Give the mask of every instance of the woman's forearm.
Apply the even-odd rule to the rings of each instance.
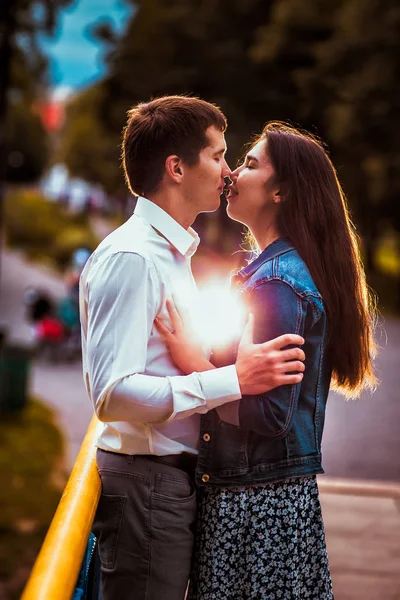
[[[199,358],[197,361],[197,359],[185,369],[185,373],[188,375],[194,372],[202,372],[217,368],[210,361],[205,358]]]

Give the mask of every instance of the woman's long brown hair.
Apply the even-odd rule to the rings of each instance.
[[[374,388],[377,384],[372,362],[376,349],[373,334],[376,312],[374,299],[368,288],[359,248],[359,241],[349,215],[346,200],[332,163],[319,140],[307,132],[301,131],[281,122],[269,122],[255,142],[265,139],[267,154],[275,170],[280,187],[281,200],[277,226],[282,235],[287,235],[308,267],[314,281],[322,296],[327,315],[328,329],[327,353],[332,366],[332,387],[348,397],[357,397],[364,388]]]

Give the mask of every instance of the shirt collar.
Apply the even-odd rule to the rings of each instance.
[[[144,197],[139,197],[133,213],[145,220],[164,237],[184,256],[192,256],[196,250],[200,241],[198,234],[190,227],[187,231],[165,211],[157,205]]]
[[[266,247],[260,255],[239,271],[235,276],[236,282],[244,281],[254,274],[261,265],[275,257],[294,249],[294,247],[287,237],[280,237]]]

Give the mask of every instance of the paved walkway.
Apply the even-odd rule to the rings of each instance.
[[[69,472],[73,465],[93,412],[92,406],[87,396],[83,381],[80,363],[60,365],[42,364],[37,362],[32,365],[31,380],[31,393],[41,398],[54,409],[56,420],[64,434],[65,442],[65,465]],[[63,280],[53,272],[43,267],[28,263],[20,253],[16,252],[4,251],[2,259],[0,298],[0,327],[6,327],[9,332],[9,339],[17,343],[27,344],[31,343],[31,329],[25,318],[25,307],[23,303],[23,293],[26,288],[32,286],[45,290],[55,298],[62,298],[65,293],[65,288]]]
[[[335,600],[400,600],[400,504],[391,499],[321,494],[321,499]]]
[[[53,409],[58,423],[64,434],[65,446],[65,468],[70,471],[74,463],[93,414],[93,408],[85,389],[82,376],[81,368],[80,364],[50,366],[35,364],[32,370],[31,390],[33,394],[45,400],[48,405]]]

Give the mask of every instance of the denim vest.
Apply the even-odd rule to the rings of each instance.
[[[221,420],[216,409],[202,416],[199,455],[195,481],[201,486],[213,485],[226,487],[276,481],[294,477],[323,473],[321,462],[321,442],[324,424],[326,404],[331,378],[331,367],[326,355],[327,327],[325,311],[321,296],[305,263],[287,238],[282,237],[273,242],[252,262],[244,268],[233,278],[233,282],[239,289],[254,315],[254,343],[260,343],[287,333],[295,333],[304,337],[305,371],[302,382],[296,385],[286,385],[257,396],[244,396],[236,405],[237,426]],[[231,355],[215,361],[217,366],[234,363],[235,355],[231,351]]]

